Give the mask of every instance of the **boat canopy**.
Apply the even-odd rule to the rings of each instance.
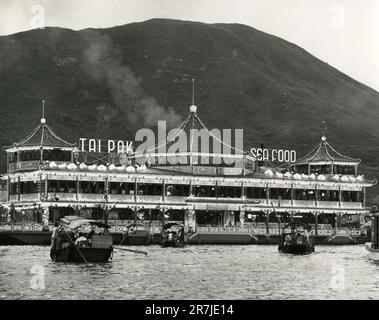
[[[174,226],[177,227],[181,227],[179,228],[183,227],[183,225],[178,223],[172,222],[168,222],[170,223],[165,223],[163,226],[164,229],[170,228]]]
[[[128,229],[132,227],[144,229],[147,229],[145,225],[143,223],[139,223],[138,222],[134,223],[131,223],[126,226],[127,229],[128,227]]]
[[[84,225],[88,225],[88,224],[92,225],[97,226],[100,228],[110,228],[110,226],[106,224],[99,221],[94,220],[86,219],[76,216],[67,216],[63,218],[62,217],[60,221],[63,226],[68,228],[74,230]]]

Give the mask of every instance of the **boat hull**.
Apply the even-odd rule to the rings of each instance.
[[[87,262],[108,262],[113,252],[113,248],[80,248],[80,251],[84,257]],[[64,249],[57,254],[52,250],[50,255],[52,260],[56,262],[72,262],[83,263],[85,262],[83,258],[75,247],[69,247]]]
[[[185,243],[176,241],[175,241],[166,240],[162,241],[161,246],[164,247],[176,247],[181,248],[185,246]]]
[[[281,246],[280,245],[278,249],[281,253],[298,254],[308,254],[314,252],[314,247],[303,244],[290,244],[292,245]]]
[[[365,248],[368,252],[371,258],[377,260],[379,260],[379,249],[376,249],[371,247],[371,243],[365,243]]]

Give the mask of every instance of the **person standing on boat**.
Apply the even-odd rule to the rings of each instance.
[[[54,251],[59,247],[59,243],[60,239],[59,234],[60,230],[59,223],[57,222],[55,222],[54,227],[51,238],[51,250]]]
[[[87,242],[87,238],[85,237],[84,236],[82,232],[80,232],[79,235],[80,236],[76,239],[75,244],[77,246],[79,246],[81,242]]]
[[[285,237],[285,242],[284,240],[285,245],[290,245],[292,242],[292,238],[290,234],[287,234]]]

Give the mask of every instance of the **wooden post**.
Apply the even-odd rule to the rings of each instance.
[[[319,196],[318,187],[316,183],[314,191],[315,192],[314,201],[315,207],[319,206],[318,205]]]
[[[193,181],[194,180],[190,179],[189,192],[189,197],[192,197],[193,195]]]
[[[17,198],[19,202],[20,200],[20,195],[21,189],[20,191],[21,187],[20,189],[21,185],[20,176],[18,176],[17,179]]]
[[[294,205],[294,189],[293,185],[294,186],[292,182],[291,187],[291,191],[290,189],[291,195],[290,193],[291,199],[291,207],[295,206]]]
[[[8,175],[7,180],[7,197],[9,203],[10,201],[10,183],[11,185],[10,181],[10,177]]]
[[[137,203],[137,199],[138,187],[137,177],[135,177],[134,186],[134,199],[135,203]]]
[[[44,163],[43,162],[43,149],[41,146],[40,151],[40,164]]]
[[[163,177],[162,186],[163,191],[162,189],[162,195],[163,203],[165,203],[166,197],[166,183],[164,178]]]
[[[318,213],[316,210],[315,215],[315,236],[318,236]]]
[[[80,186],[79,176],[77,174],[76,179],[76,198],[77,202],[79,200]]]

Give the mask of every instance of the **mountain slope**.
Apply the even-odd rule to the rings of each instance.
[[[191,79],[196,77],[196,102],[200,116],[209,128],[244,128],[245,149],[261,145],[297,149],[299,157],[309,151],[319,140],[321,133],[321,123],[324,119],[328,125],[328,140],[340,152],[363,160],[362,170],[371,178],[377,178],[379,149],[375,146],[379,135],[379,94],[314,57],[301,48],[279,38],[240,24],[209,24],[172,20],[154,19],[140,23],[135,23],[108,29],[89,29],[78,31],[56,28],[34,30],[0,38],[0,144],[10,144],[27,135],[38,123],[41,112],[41,99],[45,98],[48,123],[65,139],[75,142],[81,137],[120,138],[133,140],[135,131],[143,127],[153,127],[158,119],[167,120],[171,128],[186,116],[191,99]]]

